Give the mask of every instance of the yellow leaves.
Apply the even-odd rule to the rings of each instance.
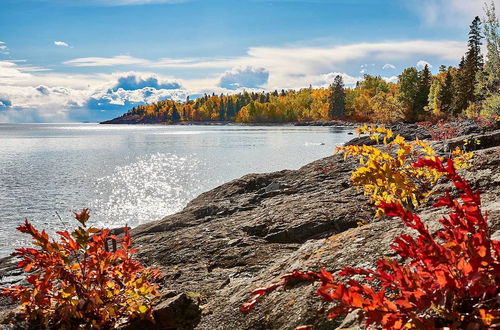
[[[61,297],[64,299],[74,296],[75,292],[75,288],[72,286],[65,286],[61,291]]]
[[[435,152],[427,142],[418,139],[408,143],[403,136],[396,135],[390,130],[383,127],[370,126],[364,125],[355,129],[358,134],[368,134],[370,138],[378,143],[383,138],[384,150],[374,146],[344,146],[336,148],[336,152],[344,151],[344,160],[348,157],[359,158],[360,167],[352,173],[351,180],[355,185],[362,186],[365,194],[370,197],[371,201],[376,204],[382,201],[389,202],[398,202],[407,207],[417,207],[428,194],[442,174],[434,169],[426,169],[414,168],[412,164],[420,157],[427,158],[435,157]],[[455,164],[458,169],[468,166],[468,161],[472,157],[471,153],[465,154],[459,148],[451,154]],[[383,215],[381,210],[377,210],[377,215]]]
[[[74,272],[75,271],[77,271],[81,269],[80,265],[79,263],[75,263],[71,265],[70,270]]]

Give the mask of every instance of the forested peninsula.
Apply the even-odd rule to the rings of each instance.
[[[235,94],[205,95],[194,100],[187,97],[186,101],[163,100],[152,104],[138,105],[120,117],[104,122],[106,124],[149,124],[153,123],[170,124],[193,122],[279,123],[335,120],[339,119],[358,122],[392,123],[399,122],[437,121],[442,119],[487,117],[500,115],[500,41],[497,33],[498,23],[493,12],[489,12],[484,23],[477,17],[471,22],[468,43],[468,48],[457,67],[449,66],[440,66],[438,74],[433,74],[427,64],[419,70],[414,67],[406,68],[394,81],[367,74],[353,87],[346,87],[340,74],[329,87],[315,88],[311,86],[300,90],[244,91]],[[485,58],[480,50],[484,40],[487,50]]]

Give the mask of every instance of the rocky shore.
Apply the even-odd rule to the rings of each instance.
[[[166,329],[289,329],[306,324],[314,324],[317,329],[335,329],[343,321],[343,327],[354,326],[352,315],[335,322],[327,321],[317,315],[320,301],[315,295],[316,286],[300,284],[285,291],[275,292],[265,299],[248,315],[241,314],[239,308],[252,290],[276,281],[281,275],[293,270],[318,270],[321,265],[334,272],[345,266],[358,267],[370,267],[377,258],[395,256],[389,246],[393,238],[404,230],[399,219],[374,219],[374,209],[363,194],[351,185],[349,178],[358,163],[352,160],[344,161],[340,154],[315,161],[297,170],[287,170],[263,174],[250,174],[222,185],[195,198],[180,212],[133,229],[134,241],[140,251],[138,257],[147,264],[161,268],[164,277],[160,283],[163,295],[156,308],[157,325],[138,323],[125,326],[129,329],[149,328]],[[434,143],[434,147],[444,153],[465,139],[478,140],[471,170],[464,171],[464,177],[482,192],[483,210],[488,210],[493,236],[500,237],[500,151],[500,130],[485,130],[463,124],[460,133],[469,135],[447,141]],[[429,138],[429,134],[417,127],[399,125],[392,128],[407,137]],[[424,204],[417,212],[434,227],[440,212]],[[0,262],[1,279],[15,278],[16,272],[8,261]],[[442,183],[433,188],[437,192],[449,188],[448,184]],[[353,144],[365,143],[366,139],[360,138],[349,142]]]
[[[287,122],[267,122],[245,123],[239,123],[232,121],[189,121],[167,122],[162,122],[158,121],[158,118],[150,117],[139,118],[135,116],[125,114],[121,116],[107,121],[100,122],[100,124],[147,124],[170,125],[203,125],[212,126],[229,125],[252,126],[333,126],[352,127],[360,124],[349,121],[338,120],[324,121]]]

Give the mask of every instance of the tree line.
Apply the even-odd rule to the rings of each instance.
[[[346,88],[340,75],[336,76],[333,83],[327,88],[306,88],[298,90],[286,90],[267,92],[243,92],[235,94],[205,95],[194,100],[187,98],[185,102],[166,100],[146,105],[138,105],[124,115],[153,122],[175,123],[181,121],[232,121],[245,123],[276,122],[316,121],[338,119],[387,123],[404,121],[413,122],[431,119],[447,119],[461,117],[500,116],[500,45],[499,22],[495,14],[494,3],[486,7],[486,16],[483,22],[478,16],[471,22],[467,50],[457,67],[440,66],[438,74],[433,75],[427,64],[420,70],[414,67],[405,68],[396,82],[389,82],[381,77],[366,74],[354,87]],[[486,59],[481,52],[483,39],[486,43]]]

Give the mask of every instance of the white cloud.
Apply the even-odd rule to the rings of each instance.
[[[383,79],[387,82],[389,83],[390,82],[394,83],[398,81],[399,77],[398,79],[398,76],[393,76],[389,77],[382,77],[382,79]]]
[[[5,42],[0,41],[0,54],[6,55],[10,54],[9,50],[6,44],[5,43]]]
[[[62,47],[70,47],[68,43],[61,41],[54,41],[54,45]]]
[[[179,82],[168,77],[162,77],[154,74],[130,72],[109,74],[81,75],[70,75],[39,71],[43,69],[32,71],[21,65],[24,62],[0,61],[0,122],[28,122],[32,121],[45,122],[72,121],[76,116],[89,119],[95,118],[96,110],[114,110],[120,112],[124,112],[139,103],[152,102],[164,99],[184,100],[188,94],[187,90],[182,88]]]
[[[392,69],[396,69],[396,66],[392,64],[386,63],[388,64],[386,64],[381,68],[384,70]]]
[[[219,85],[221,87],[229,89],[248,88],[260,88],[268,82],[269,76],[269,72],[267,69],[248,66],[249,67],[240,67],[234,68],[223,73],[220,78]]]
[[[170,79],[164,79],[155,74],[144,74],[131,72],[129,73],[125,73],[120,77],[119,77],[115,86],[113,86],[113,90],[123,89],[124,90],[134,90],[141,89],[146,87],[150,87],[156,89],[180,89],[181,87],[180,82]]]
[[[482,10],[485,0],[408,0],[406,3],[421,19],[425,25],[432,26],[459,26],[461,27],[466,26],[473,20],[475,16],[483,16],[483,10]],[[496,6],[500,6],[500,0],[493,0]],[[490,0],[486,0],[488,4]]]
[[[151,60],[124,55],[109,57],[93,57],[77,58],[63,62],[63,64],[80,67],[114,66],[123,65],[134,65],[152,68],[226,68],[251,66],[258,67],[286,67],[289,63],[298,64],[296,71],[305,68],[321,70],[325,66],[332,66],[349,61],[363,59],[383,60],[388,59],[407,59],[415,55],[424,55],[435,56],[443,60],[458,60],[465,50],[465,43],[454,41],[438,41],[416,40],[417,41],[373,43],[363,43],[330,47],[251,47],[243,57],[207,59],[199,58],[192,58],[176,59],[164,58],[157,60]]]
[[[337,72],[330,72],[330,73],[322,75],[321,76],[320,80],[318,85],[321,87],[332,84],[333,83],[336,76],[339,75],[342,77],[344,84],[348,86],[352,86],[356,84],[356,82],[362,80],[362,77],[354,77],[349,75],[345,73]]]
[[[107,57],[91,57],[79,58],[63,62],[63,64],[79,67],[89,67],[108,66],[129,65],[133,65],[148,66],[150,61],[143,59],[136,58],[126,55],[119,55],[121,56]]]
[[[433,67],[430,63],[424,60],[420,60],[416,63],[416,67],[422,69],[427,65],[429,68],[429,69]]]
[[[158,68],[211,69],[230,70],[235,67],[246,68],[244,67],[265,68],[269,73],[267,87],[273,89],[307,87],[312,79],[319,79],[319,75],[329,72],[345,71],[350,64],[368,60],[376,62],[397,61],[407,61],[414,60],[416,56],[423,56],[441,61],[458,61],[465,51],[466,47],[465,42],[416,40],[417,41],[364,43],[327,47],[255,47],[249,48],[246,55],[238,57],[226,58],[184,58],[180,59],[164,58],[156,60],[152,60],[125,55],[110,57],[90,57],[73,59],[63,63],[67,65],[82,67],[115,66],[126,65],[147,68]]]

